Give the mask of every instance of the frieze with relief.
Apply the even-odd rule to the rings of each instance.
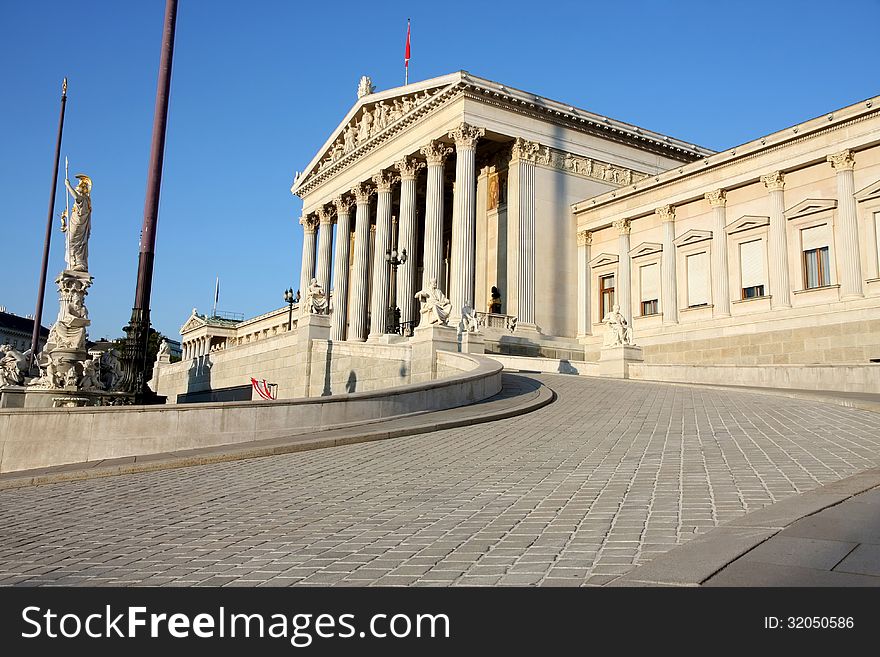
[[[536,162],[545,166],[562,170],[589,178],[599,180],[620,186],[633,184],[648,178],[648,174],[643,173],[594,159],[580,156],[547,146],[541,146],[536,155]]]

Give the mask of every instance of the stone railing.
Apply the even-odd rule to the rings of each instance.
[[[517,317],[502,314],[482,312],[475,312],[478,326],[482,328],[489,328],[514,332],[517,320]]]

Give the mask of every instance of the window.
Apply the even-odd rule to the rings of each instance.
[[[761,239],[740,243],[741,299],[761,297],[765,296],[764,263],[764,250],[763,243]]]
[[[653,263],[640,267],[640,289],[641,315],[643,316],[659,314],[659,263]]]
[[[829,249],[829,228],[827,224],[823,224],[801,230],[803,258],[804,289],[809,289],[831,285],[830,274]]]
[[[599,277],[600,320],[604,318],[613,308],[615,300],[615,276],[612,274]]]
[[[709,287],[709,260],[708,251],[687,256],[686,261],[686,270],[688,295],[687,300],[689,307],[696,307],[708,305],[710,300]]]

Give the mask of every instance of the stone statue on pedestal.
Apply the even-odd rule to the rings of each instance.
[[[607,314],[603,320],[603,324],[607,327],[603,346],[634,345],[631,328],[628,324],[627,320],[619,310],[619,305],[615,304],[612,311]]]
[[[451,303],[441,290],[438,289],[436,278],[431,278],[426,288],[416,293],[414,297],[420,301],[420,313],[425,324],[438,324],[443,326],[448,325],[448,320],[452,307]]]
[[[1,345],[0,350],[0,381],[0,387],[7,386],[14,386],[23,385],[25,373],[27,366],[27,359],[26,355],[19,352],[8,345]]]
[[[318,282],[316,278],[312,278],[306,294],[306,309],[311,314],[327,314],[328,308],[328,301],[323,288]]]
[[[67,269],[80,272],[88,272],[88,242],[90,235],[92,208],[90,194],[92,186],[92,182],[89,176],[82,174],[75,175],[79,182],[76,188],[72,187],[69,181],[65,178],[65,186],[74,199],[74,209],[67,222],[62,221],[62,232],[66,232],[66,255]]]
[[[464,332],[474,334],[479,333],[479,323],[475,311],[468,305],[464,305],[462,308],[462,314],[459,329],[460,333]]]

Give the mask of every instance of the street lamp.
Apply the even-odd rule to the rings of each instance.
[[[386,333],[399,333],[400,310],[396,304],[396,271],[397,267],[404,264],[407,259],[406,248],[399,253],[393,248],[386,250],[385,259],[391,268],[391,275],[389,279],[391,289],[389,294],[390,304],[386,314]]]
[[[288,288],[288,289],[284,291],[283,298],[289,305],[288,331],[290,331],[292,326],[292,311],[294,303],[298,302],[300,297],[300,292],[298,289],[295,296],[292,288]]]

